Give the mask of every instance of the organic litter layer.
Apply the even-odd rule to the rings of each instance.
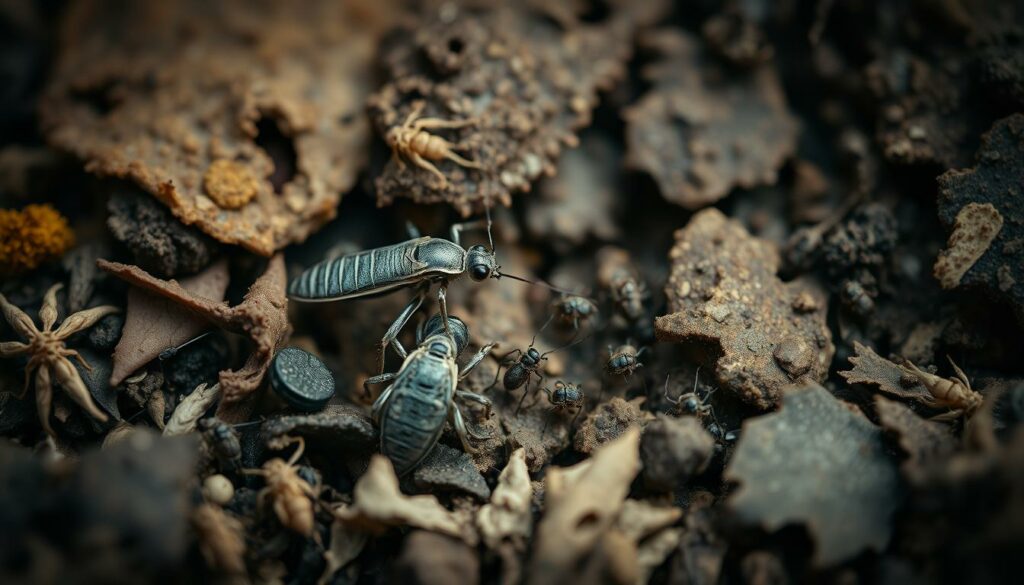
[[[826,378],[834,350],[827,322],[824,295],[817,287],[803,281],[783,282],[775,275],[781,263],[778,248],[770,242],[753,237],[736,221],[711,208],[697,213],[686,227],[676,232],[676,242],[669,255],[673,267],[665,289],[669,314],[656,318],[655,327],[658,340],[693,344],[704,347],[707,361],[713,361],[716,380],[721,388],[762,409],[778,404],[784,388],[803,378],[820,381]]]
[[[643,76],[653,84],[653,89],[622,113],[626,122],[627,166],[651,174],[664,198],[691,210],[699,209],[724,197],[735,187],[749,188],[776,183],[778,168],[796,151],[799,124],[789,110],[778,74],[769,62],[747,72],[731,71],[712,60],[695,37],[675,30],[663,30],[644,38],[644,43],[662,57],[659,61],[647,67]]]
[[[168,206],[183,223],[192,224],[219,240],[267,256],[288,244],[303,240],[333,216],[341,194],[351,188],[367,158],[370,127],[362,112],[369,92],[377,35],[395,12],[380,3],[315,0],[294,5],[263,0],[257,4],[194,1],[167,3],[89,0],[73,5],[66,16],[55,71],[40,107],[43,129],[51,143],[83,159],[89,172],[130,179]]]
[[[938,178],[939,191],[938,198],[939,218],[948,229],[954,230],[949,242],[954,247],[941,253],[935,267],[935,275],[945,287],[978,287],[1012,304],[1020,321],[1024,323],[1024,184],[1020,181],[1024,174],[1024,114],[1015,114],[996,122],[982,138],[982,144],[976,156],[976,166],[970,169],[948,171]],[[975,249],[960,255],[957,249],[977,248],[971,242],[989,242],[981,252]],[[951,262],[951,258],[965,256],[960,264]],[[966,221],[973,216],[980,216],[980,220]],[[947,276],[951,272],[959,278]]]
[[[740,482],[740,487],[730,499],[729,505],[743,521],[762,525],[769,530],[776,530],[791,522],[805,525],[815,543],[814,563],[824,566],[847,560],[865,549],[882,550],[888,544],[892,527],[892,516],[900,501],[901,486],[899,472],[882,439],[882,432],[863,416],[850,410],[817,384],[787,394],[781,411],[754,419],[744,425],[743,435],[725,474],[726,479]]]
[[[661,0],[611,3],[609,17],[602,23],[584,22],[568,11],[553,12],[514,3],[498,3],[473,9],[453,3],[441,9],[426,8],[415,29],[396,34],[382,50],[382,61],[389,80],[369,101],[371,116],[381,136],[403,123],[416,103],[424,102],[421,117],[449,121],[470,120],[474,123],[459,129],[429,131],[458,146],[459,155],[482,166],[476,170],[449,160],[430,161],[446,178],[445,182],[401,156],[386,163],[376,181],[378,204],[386,205],[403,196],[420,203],[446,202],[465,216],[495,203],[510,205],[512,192],[526,191],[541,174],[554,175],[561,149],[578,145],[577,131],[591,123],[591,112],[598,103],[597,91],[609,89],[625,75],[636,28],[655,19],[661,13]]]

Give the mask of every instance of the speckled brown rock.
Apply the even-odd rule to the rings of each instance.
[[[333,216],[341,194],[351,187],[367,158],[370,127],[363,113],[365,98],[371,89],[372,63],[377,37],[396,15],[389,2],[338,2],[323,0],[293,4],[265,0],[255,3],[225,3],[196,0],[168,3],[91,0],[74,4],[67,12],[55,71],[41,105],[42,126],[51,143],[82,158],[92,173],[129,179],[157,197],[180,219],[223,241],[268,256],[289,243],[301,241]],[[243,168],[256,188],[250,204],[235,208],[244,198],[231,197],[227,207],[217,205],[218,195],[204,188],[204,176],[215,161],[229,161],[241,173]]]
[[[709,59],[698,40],[682,32],[667,30],[645,37],[643,41],[664,58],[646,69],[645,76],[655,85],[652,90],[622,113],[626,120],[627,166],[651,174],[657,183],[663,197],[688,209],[699,209],[727,195],[735,187],[749,188],[776,183],[778,169],[795,151],[799,126],[795,117],[789,112],[780,80],[771,64],[764,64],[748,72],[730,72]]]
[[[980,288],[995,296],[1006,299],[1015,307],[1018,319],[1024,322],[1024,184],[1020,181],[1024,173],[1024,114],[1015,114],[997,122],[982,138],[982,144],[976,156],[977,162],[975,168],[948,171],[938,178],[939,189],[938,202],[940,220],[952,231],[949,249],[941,254],[935,266],[935,274],[946,289],[958,286]]]
[[[716,209],[707,209],[695,215],[686,228],[676,231],[676,243],[669,255],[673,266],[666,290],[669,314],[655,319],[658,340],[680,342],[705,346],[705,355],[718,355],[713,365],[718,386],[761,408],[769,408],[778,403],[784,388],[803,376],[819,381],[825,380],[834,350],[826,320],[826,303],[822,292],[810,283],[799,281],[783,282],[775,275],[780,263],[779,251],[773,243],[752,237],[738,222],[729,219]],[[818,300],[808,304],[808,297]]]
[[[481,165],[480,169],[468,168],[450,160],[430,161],[446,178],[444,182],[425,169],[393,159],[386,164],[376,181],[378,201],[383,206],[402,196],[421,203],[447,202],[466,216],[488,204],[510,204],[512,192],[529,190],[532,182],[543,174],[553,175],[561,149],[579,144],[575,132],[591,123],[591,112],[598,103],[598,93],[626,74],[625,64],[632,52],[632,38],[638,26],[658,16],[664,3],[658,0],[636,2],[610,2],[608,18],[599,23],[587,22],[569,10],[544,10],[540,4],[530,8],[521,3],[465,4],[447,2],[441,8],[428,1],[414,29],[393,36],[393,42],[381,52],[389,80],[370,100],[370,113],[381,136],[405,121],[415,101],[426,101],[422,117],[450,120],[474,120],[473,124],[457,129],[430,131],[458,146],[460,155]]]

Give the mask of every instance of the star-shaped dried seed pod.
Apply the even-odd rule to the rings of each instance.
[[[11,341],[0,343],[0,358],[31,354],[26,369],[25,392],[28,388],[33,370],[35,374],[37,408],[42,426],[48,435],[56,436],[49,422],[52,400],[52,384],[55,380],[75,402],[94,418],[102,422],[108,421],[108,416],[97,406],[75,367],[68,358],[75,357],[87,370],[92,368],[76,350],[69,349],[64,345],[67,338],[92,326],[103,317],[120,310],[116,307],[107,305],[72,313],[54,330],[58,315],[56,294],[64,286],[58,283],[51,287],[45,295],[39,313],[43,329],[38,329],[30,317],[0,294],[0,308],[5,319],[27,342]]]

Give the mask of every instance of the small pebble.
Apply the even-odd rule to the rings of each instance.
[[[270,372],[271,387],[278,396],[294,409],[303,412],[315,412],[321,410],[333,396],[335,392],[335,383],[332,374],[316,356],[296,347],[289,347],[280,351],[274,358]]]
[[[202,490],[203,494],[207,500],[220,506],[224,506],[231,502],[234,496],[234,487],[231,481],[223,475],[219,474],[214,474],[209,476],[204,480]]]

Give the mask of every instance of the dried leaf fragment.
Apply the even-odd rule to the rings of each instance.
[[[934,266],[934,274],[944,289],[951,289],[957,287],[964,275],[988,249],[1003,227],[1003,218],[992,204],[969,203],[962,208],[957,215],[946,247],[939,255]]]
[[[357,558],[364,548],[369,538],[367,533],[352,529],[338,518],[332,523],[329,549],[325,551],[323,556],[326,564],[324,571],[317,584],[324,585],[331,582],[334,576],[338,571]]]
[[[157,357],[164,350],[178,346],[202,333],[208,326],[207,322],[170,300],[138,288],[128,290],[125,322],[120,340],[114,350],[112,375],[110,381],[111,385],[118,385],[134,372]],[[216,302],[223,301],[229,278],[227,262],[222,260],[214,264],[198,275],[180,280],[181,287],[190,293]]]
[[[488,548],[495,550],[504,545],[509,544],[517,551],[521,552],[525,551],[526,544],[532,532],[531,498],[533,492],[523,447],[513,452],[506,466],[498,477],[498,485],[491,494],[490,502],[478,510],[476,521],[483,541]]]
[[[633,427],[614,440],[597,449],[590,459],[569,468],[549,468],[546,478],[545,512],[537,528],[534,551],[528,575],[531,583],[546,584],[562,583],[571,578],[576,563],[593,549],[619,516],[631,483],[640,469],[639,451],[640,429]]]
[[[870,347],[855,341],[854,345],[855,355],[849,358],[850,363],[854,366],[852,370],[837,372],[850,384],[870,384],[878,387],[880,391],[892,395],[907,398],[915,398],[929,395],[927,390],[917,377],[913,375],[904,368],[880,356]]]
[[[771,63],[762,64],[747,71],[729,71],[717,65],[706,53],[698,39],[682,31],[666,29],[646,36],[643,41],[665,58],[647,68],[644,75],[655,84],[652,90],[622,113],[626,121],[627,166],[650,173],[658,184],[663,198],[695,211],[720,199],[735,187],[749,188],[776,183],[778,169],[795,151],[799,126],[797,120],[789,111],[780,80]]]
[[[792,523],[805,524],[815,543],[814,563],[823,568],[851,558],[866,549],[882,550],[890,540],[892,517],[901,498],[901,483],[896,465],[886,450],[881,431],[862,416],[851,411],[821,386],[811,385],[801,390],[787,393],[780,412],[751,419],[744,425],[743,433],[725,474],[726,479],[741,483],[727,503],[742,521],[775,530]]]
[[[255,391],[260,385],[274,355],[286,343],[291,330],[287,315],[286,276],[283,255],[277,254],[268,262],[266,270],[250,287],[241,304],[229,308],[226,303],[199,296],[185,289],[176,281],[158,279],[137,267],[98,259],[100,268],[136,286],[169,299],[202,318],[227,331],[246,336],[253,342],[254,350],[240,370],[225,370],[220,372],[220,388],[226,403],[236,402]]]
[[[408,526],[441,533],[471,541],[472,537],[453,513],[443,507],[433,495],[407,496],[401,493],[392,463],[386,458],[376,453],[371,459],[366,472],[357,482],[353,494],[353,504],[335,509],[336,516],[349,527],[372,533],[381,533],[392,526]]]

